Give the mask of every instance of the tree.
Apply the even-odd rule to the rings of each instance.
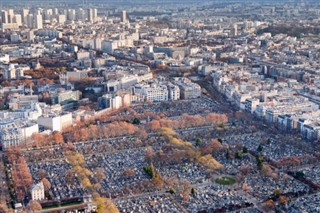
[[[82,179],[81,184],[86,190],[87,188],[87,190],[92,188],[92,185],[90,180],[88,180],[90,179],[86,177]]]
[[[43,183],[45,191],[47,191],[51,188],[51,184],[47,178],[44,178],[40,181]]]
[[[74,169],[75,170],[77,174],[79,179],[81,180],[88,177],[88,176],[92,176],[94,174],[89,170],[80,166],[75,166]]]
[[[139,129],[136,134],[137,137],[143,140],[147,138],[148,134],[147,133],[144,129]]]
[[[287,205],[289,201],[289,200],[286,196],[282,195],[280,195],[279,198],[279,202],[283,205]]]
[[[96,178],[98,182],[102,182],[106,177],[105,173],[103,168],[97,168],[94,173],[95,173]]]
[[[187,142],[180,139],[174,137],[170,137],[169,140],[170,143],[175,145],[178,146],[187,146],[192,147],[192,143],[191,142]]]
[[[211,113],[207,115],[206,118],[206,119],[208,123],[219,124],[223,124],[228,122],[228,119],[226,115],[225,114],[221,114]]]
[[[268,165],[264,163],[263,162],[261,169],[262,174],[266,176],[271,177],[273,176],[273,172],[272,168]]]
[[[152,162],[150,164],[150,174],[151,178],[154,178],[156,174],[156,171]]]
[[[145,160],[149,163],[151,163],[153,159],[155,156],[155,154],[153,148],[150,146],[146,148],[145,155]]]
[[[301,159],[300,161],[299,157],[295,156],[292,156],[288,157],[284,157],[279,160],[278,163],[281,167],[286,166],[297,166],[301,164]]]
[[[261,152],[263,149],[262,145],[260,143],[257,149],[258,152]]]
[[[94,198],[94,201],[97,203],[98,207],[98,213],[119,213],[119,211],[116,206],[112,201],[112,200],[102,197],[98,196]]]
[[[152,120],[149,124],[149,128],[153,131],[160,129],[161,125],[160,127],[160,122],[157,120]]]
[[[68,169],[70,170],[67,170],[64,177],[65,177],[67,184],[71,185],[74,181],[74,179],[75,175],[73,170],[72,169]]]
[[[132,124],[139,125],[141,122],[140,118],[134,118],[132,122]]]
[[[60,132],[56,131],[55,130],[52,134],[53,139],[56,143],[60,143],[64,142],[64,140],[63,136]]]
[[[178,184],[177,184],[175,189],[176,189],[177,194],[179,194],[183,199],[183,200],[187,201],[189,200],[189,196],[192,189],[192,187],[191,183],[187,180],[180,180]]]
[[[44,135],[40,133],[33,133],[31,137],[31,138],[34,143],[36,147],[38,147],[44,144],[45,142],[45,135]]]
[[[197,138],[196,141],[196,146],[201,146],[203,142],[202,141],[200,138]]]
[[[243,153],[248,153],[248,148],[244,146],[243,149]]]
[[[96,139],[99,137],[99,130],[98,126],[94,125],[90,125],[89,129],[90,135],[91,138],[95,140]]]
[[[13,210],[9,208],[5,202],[0,202],[0,212],[9,213],[13,213]]]
[[[174,194],[175,193],[174,189],[170,188],[169,191],[170,194]]]
[[[70,151],[71,150],[75,150],[75,146],[72,142],[68,141],[65,145],[64,143],[63,146],[62,146],[64,150]]]
[[[214,139],[210,141],[206,146],[201,149],[201,151],[203,155],[210,154],[214,152],[217,152],[221,150],[222,148],[222,147],[221,143],[217,140]]]
[[[123,175],[124,175],[128,177],[132,177],[136,174],[135,173],[134,169],[130,168],[124,168]]]
[[[177,176],[174,176],[170,178],[168,177],[164,177],[163,179],[165,183],[168,187],[169,188],[174,188],[178,182]]]
[[[242,188],[244,191],[248,191],[250,188],[248,184],[244,183],[243,182]]]
[[[245,176],[249,173],[250,169],[250,167],[247,163],[246,165],[242,165],[239,170],[241,174],[241,175]]]
[[[208,169],[211,170],[218,170],[223,168],[223,167],[217,160],[212,157],[213,156],[209,154],[204,156],[203,156],[198,159],[199,164],[200,163]]]
[[[257,160],[257,165],[259,169],[262,169],[262,165],[264,161],[264,160],[263,156],[259,156],[255,159]]]
[[[295,173],[295,177],[299,178],[304,177],[304,172],[302,171],[298,171]]]
[[[94,185],[93,183],[93,188],[96,190],[100,190],[102,187],[100,183],[95,183]]]
[[[69,163],[73,166],[79,165],[83,165],[85,164],[85,160],[83,155],[77,152],[68,152],[67,155],[67,159]]]
[[[281,189],[277,188],[279,189],[275,189],[273,193],[273,195],[277,197],[280,196],[281,192]]]
[[[81,128],[80,131],[80,138],[83,142],[84,141],[88,140],[89,134],[89,133],[87,128]]]
[[[28,205],[28,209],[34,212],[39,211],[43,210],[42,209],[42,206],[41,205],[38,201],[32,200],[31,200]]]
[[[267,200],[267,201],[263,203],[263,209],[268,212],[273,211],[275,207],[275,202],[271,199]]]
[[[164,185],[164,182],[162,178],[160,173],[157,171],[156,171],[155,175],[152,179],[152,182],[157,189],[163,189]]]
[[[195,194],[196,192],[196,191],[193,187],[191,190],[191,194]]]
[[[172,128],[164,127],[159,130],[159,131],[161,134],[162,135],[168,138],[175,137],[177,134]]]
[[[38,174],[41,180],[42,179],[44,178],[47,177],[47,173],[46,170],[42,169],[39,169]]]
[[[242,155],[241,151],[238,150],[236,153],[236,156],[234,156],[238,159],[242,159],[243,155]]]

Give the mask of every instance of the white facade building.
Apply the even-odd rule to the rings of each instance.
[[[67,113],[65,114],[58,115],[56,114],[49,114],[41,116],[38,119],[38,123],[39,127],[40,127],[51,130],[52,131],[61,131],[65,128],[72,125],[72,113]]]
[[[45,199],[44,186],[42,182],[39,182],[39,183],[32,186],[31,189],[31,196],[32,200],[36,200],[38,201],[43,200]]]
[[[6,119],[8,120],[2,120],[0,123],[0,143],[4,150],[5,149],[9,147],[18,146],[27,143],[27,139],[34,133],[38,133],[39,131],[38,124],[32,121],[22,120]]]

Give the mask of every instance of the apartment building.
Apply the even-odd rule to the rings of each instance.
[[[3,149],[5,149],[9,147],[18,146],[23,143],[27,143],[27,139],[34,133],[38,133],[39,129],[37,122],[25,120],[19,119],[20,120],[9,119],[5,119],[7,120],[2,120],[0,123],[0,143]]]
[[[183,99],[190,99],[197,98],[201,96],[201,88],[198,84],[191,82],[191,80],[187,78],[182,77],[180,78],[174,78],[173,80],[173,84],[178,86],[180,90],[180,98]]]
[[[40,128],[52,130],[50,131],[61,131],[65,128],[72,125],[73,122],[72,117],[72,113],[52,113],[48,114],[45,114],[39,117],[37,121]]]

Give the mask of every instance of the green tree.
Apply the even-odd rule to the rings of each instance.
[[[200,138],[197,138],[196,141],[196,146],[201,146],[203,142],[202,141]]]
[[[281,189],[277,188],[279,189],[275,189],[273,193],[273,195],[277,197],[280,196],[281,192]]]
[[[262,169],[263,164],[264,160],[263,156],[259,156],[255,159],[257,160],[257,165],[259,169]]]
[[[157,177],[156,176],[156,171],[154,166],[153,163],[150,163],[150,174],[151,178]]]
[[[141,123],[141,122],[140,118],[134,118],[132,122],[132,124],[136,124],[137,125]]]
[[[196,192],[196,191],[193,187],[191,190],[191,194],[195,194]]]
[[[146,166],[143,168],[146,173],[150,176],[151,176],[151,174],[150,167],[148,166]]]
[[[174,189],[170,188],[169,191],[170,194],[174,194],[175,193]]]
[[[242,155],[241,151],[237,151],[236,154],[235,158],[236,157],[238,159],[242,159],[243,155]]]
[[[295,174],[295,175],[297,178],[302,177],[304,177],[304,172],[302,171],[297,171]]]
[[[243,149],[243,153],[248,153],[248,148],[244,146]]]

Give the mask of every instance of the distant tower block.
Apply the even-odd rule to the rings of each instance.
[[[125,10],[123,10],[121,16],[121,22],[126,23],[127,21],[127,15]]]
[[[91,8],[90,7],[87,11],[88,21],[91,23],[95,22],[94,21],[94,10]]]
[[[37,14],[34,18],[35,28],[38,29],[43,29],[43,22],[42,15],[41,14]]]
[[[27,37],[27,41],[29,42],[33,42],[34,40],[34,32],[31,30],[26,33]]]
[[[233,28],[231,30],[231,35],[234,37],[238,35],[238,32],[237,27],[238,27],[236,23],[234,26],[233,24]]]

